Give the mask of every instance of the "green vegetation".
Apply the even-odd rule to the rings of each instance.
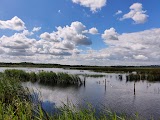
[[[52,85],[58,84],[73,85],[82,85],[82,82],[80,78],[76,75],[72,75],[65,73],[58,73],[50,72],[46,72],[42,71],[44,72],[39,72],[37,75],[37,77],[40,83],[45,84],[50,84],[48,85],[54,84]]]
[[[110,112],[104,113],[98,116],[94,113],[96,113],[96,111],[90,107],[86,108],[83,108],[79,110],[77,110],[75,106],[65,105],[60,108],[59,109],[60,112],[55,113],[52,116],[46,113],[42,107],[40,103],[41,102],[35,102],[37,103],[32,102],[33,98],[27,88],[23,88],[21,85],[20,81],[16,79],[16,77],[11,78],[9,79],[5,74],[1,73],[0,76],[0,119],[3,120],[125,120],[125,117],[120,117],[115,114]],[[22,81],[24,76],[25,77],[26,77],[24,73],[22,74],[24,75],[23,77],[21,76]]]
[[[25,118],[29,120],[30,119],[32,119],[32,111],[33,107],[30,101],[29,100],[29,96],[30,96],[28,91],[23,88],[20,84],[20,82],[14,79],[8,79],[1,74],[0,81],[0,119],[3,120],[16,120]]]
[[[135,81],[146,80],[151,82],[160,81],[160,71],[151,71],[149,72],[139,72],[135,74],[133,74],[133,73],[128,75],[127,77],[127,81]]]
[[[143,80],[141,81],[146,80],[151,82],[160,81],[160,75],[146,74],[131,74],[127,76],[127,81],[138,81]]]
[[[20,81],[26,82],[29,81],[34,82],[38,82],[42,84],[54,85],[58,84],[69,85],[82,85],[82,81],[81,80],[77,75],[72,75],[65,73],[60,73],[48,72],[42,71],[38,73],[31,72],[31,73],[23,71],[24,70],[19,70],[11,69],[9,70],[5,70],[4,73],[5,77],[10,79],[11,78],[16,79]]]
[[[124,120],[128,119],[126,120],[131,120],[131,118],[127,118],[126,116],[119,116],[114,113],[111,112],[107,110],[102,113],[98,115],[96,115],[96,111],[95,110],[92,106],[88,104],[86,108],[82,107],[82,108],[79,109],[81,110],[77,110],[76,106],[75,106],[70,103],[67,105],[64,104],[64,106],[60,108],[60,114],[55,114],[54,119],[57,120]]]

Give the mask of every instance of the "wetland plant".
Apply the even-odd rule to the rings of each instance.
[[[38,82],[42,84],[54,85],[58,84],[62,85],[60,84],[69,85],[82,85],[82,82],[79,76],[77,75],[72,75],[65,73],[56,73],[51,71],[51,72],[42,71],[38,73],[32,72],[26,72],[22,70],[21,70],[9,69],[11,70],[6,70],[5,69],[4,74],[6,78],[10,78],[15,79],[20,81],[25,82],[29,81],[35,83],[33,82]],[[1,74],[3,74],[2,72]]]

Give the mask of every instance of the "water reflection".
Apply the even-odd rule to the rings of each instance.
[[[53,115],[54,115],[54,113],[58,111],[57,106],[56,108],[55,103],[47,101],[43,101],[42,103],[42,107],[48,114]]]

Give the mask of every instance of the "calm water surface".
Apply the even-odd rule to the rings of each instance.
[[[41,85],[37,83],[33,84],[29,82],[27,83],[23,83],[23,86],[27,86],[29,89],[33,90],[38,93],[41,93],[41,98],[43,102],[43,107],[49,112],[54,111],[53,107],[58,107],[62,105],[62,103],[67,103],[67,99],[78,106],[81,105],[87,105],[84,103],[88,102],[92,104],[97,110],[97,111],[101,111],[105,107],[111,110],[116,112],[117,114],[121,113],[125,113],[130,116],[131,114],[132,116],[137,112],[141,116],[146,119],[148,119],[152,116],[156,119],[160,119],[160,83],[158,82],[152,83],[145,81],[136,82],[135,85],[135,94],[134,91],[134,82],[126,82],[126,74],[110,73],[98,73],[89,71],[71,70],[66,70],[58,68],[17,68],[15,69],[20,69],[28,71],[28,72],[32,71],[37,72],[41,70],[48,71],[61,72],[65,72],[73,74],[90,74],[92,75],[97,74],[101,74],[105,75],[105,77],[95,78],[91,77],[87,77],[85,86],[77,87],[70,86],[66,87],[53,86],[55,87]],[[0,71],[2,71],[9,68],[0,68]],[[122,80],[119,79],[119,75],[122,75]],[[84,79],[83,75],[81,78]],[[105,83],[105,78],[106,80],[106,86]]]

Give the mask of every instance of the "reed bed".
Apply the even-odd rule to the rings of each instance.
[[[82,82],[79,76],[78,78],[78,75],[72,75],[65,73],[60,73],[50,72],[42,71],[38,73],[32,72],[26,72],[22,70],[17,70],[13,69],[11,70],[5,70],[4,73],[5,77],[10,78],[16,79],[20,81],[26,82],[29,81],[34,82],[38,82],[42,84],[54,85],[58,84],[63,85],[78,85],[78,86],[82,85]]]
[[[150,82],[153,82],[160,81],[160,73],[139,73],[135,74],[129,74],[127,77],[127,81],[135,81],[146,80]]]

